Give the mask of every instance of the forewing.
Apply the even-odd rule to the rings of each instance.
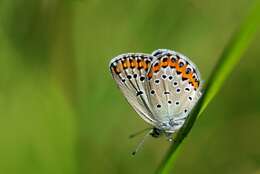
[[[153,117],[153,114],[151,110],[151,106],[148,100],[147,91],[147,78],[146,76],[152,61],[154,57],[150,55],[146,54],[138,53],[129,53],[127,54],[120,55],[111,60],[110,65],[110,70],[115,81],[129,103],[140,116],[147,122],[152,125],[156,125],[156,121]]]

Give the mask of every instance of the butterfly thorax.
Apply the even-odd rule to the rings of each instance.
[[[166,130],[155,127],[151,130],[150,134],[152,137],[157,138],[163,135],[164,135],[170,139],[168,140],[172,140],[172,136],[173,132],[167,132]]]

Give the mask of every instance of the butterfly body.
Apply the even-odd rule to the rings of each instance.
[[[201,78],[197,67],[193,64],[189,58],[175,51],[164,49],[158,49],[151,54],[135,53],[129,53],[120,55],[112,59],[109,66],[113,77],[117,84],[129,103],[140,116],[148,123],[154,127],[150,133],[153,137],[157,137],[164,133],[168,137],[181,128],[187,118],[189,113],[197,102],[201,95]]]

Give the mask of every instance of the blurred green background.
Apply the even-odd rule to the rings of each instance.
[[[112,57],[125,52],[144,52],[149,53],[158,48],[168,48],[181,52],[190,57],[199,66],[203,79],[207,79],[229,39],[249,11],[253,0],[161,0],[116,0],[112,1],[100,0],[0,0],[0,174],[56,174],[121,173],[130,174],[153,173],[163,158],[169,146],[165,138],[148,140],[142,150],[134,157],[130,154],[141,137],[129,140],[129,135],[147,126],[126,102],[109,74],[108,63]],[[172,173],[181,174],[191,173],[260,174],[260,90],[259,71],[260,55],[259,42],[260,37],[259,32],[242,60],[217,96],[196,123],[187,140]]]

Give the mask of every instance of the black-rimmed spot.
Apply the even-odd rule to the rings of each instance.
[[[161,108],[161,105],[159,104],[158,103],[157,108]]]
[[[178,101],[174,104],[179,105],[180,103]]]
[[[186,69],[186,74],[189,74],[191,71],[191,69],[189,68]]]
[[[136,78],[137,78],[137,74],[134,74],[133,77]]]
[[[172,80],[174,78],[171,76],[169,76],[169,80]]]
[[[188,98],[191,102],[192,99],[193,98],[189,96]]]
[[[143,93],[143,91],[138,91],[136,94],[136,96],[142,95]]]
[[[178,93],[182,90],[179,88],[177,88],[176,91]]]
[[[169,100],[168,103],[169,104],[171,104],[173,102]]]
[[[164,73],[162,76],[163,79],[166,79],[167,77]]]
[[[169,95],[171,93],[167,91],[164,92],[165,95]]]
[[[190,91],[190,89],[189,88],[185,88],[185,91]]]
[[[179,65],[180,68],[184,66],[184,63],[182,62],[180,62]]]
[[[140,81],[144,81],[145,79],[144,75],[143,77],[142,75],[140,78]]]
[[[150,93],[152,94],[155,94],[155,91],[153,90],[152,89]]]
[[[131,75],[127,75],[127,78],[130,79],[133,77]]]
[[[160,81],[159,79],[156,79],[155,82],[156,83],[158,84]]]
[[[176,58],[172,57],[171,60],[172,62],[176,62]]]

